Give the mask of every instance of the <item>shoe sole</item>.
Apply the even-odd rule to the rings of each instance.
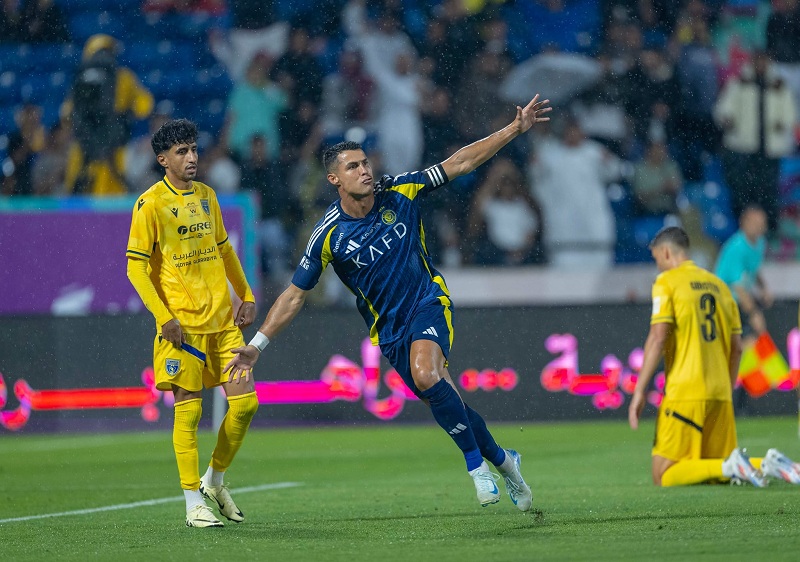
[[[195,525],[188,521],[186,521],[186,526],[189,528],[217,528],[224,527],[224,524],[221,522],[216,523],[212,523],[205,525]]]

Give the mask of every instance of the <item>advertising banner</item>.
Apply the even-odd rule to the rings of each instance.
[[[141,312],[143,305],[127,278],[125,250],[135,198],[129,197],[103,199],[84,197],[72,197],[60,199],[25,198],[0,198],[0,316],[46,314],[66,316]],[[246,194],[219,198],[223,216],[230,239],[239,255],[248,278],[256,291],[258,282],[254,211],[257,207]]]

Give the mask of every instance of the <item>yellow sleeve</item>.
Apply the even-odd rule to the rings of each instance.
[[[208,196],[211,214],[215,231],[215,242],[220,246],[228,241],[228,235],[225,228],[220,206],[215,192],[210,188],[208,188]]]
[[[133,207],[130,233],[126,253],[129,258],[137,258],[147,260],[151,257],[152,252],[158,240],[157,218],[155,208],[153,202],[145,194],[137,200]]]
[[[652,290],[652,301],[651,324],[662,323],[674,323],[674,308],[671,289],[668,284],[664,281],[663,276],[659,275],[653,285]]]
[[[225,269],[226,275],[237,295],[244,302],[255,302],[255,298],[249,285],[239,259],[229,241],[227,232],[225,228],[219,204],[214,191],[209,188],[209,199],[210,209],[213,215],[213,222],[215,230],[215,237]]]
[[[219,247],[225,270],[226,276],[231,283],[237,295],[241,298],[243,302],[251,302],[255,303],[255,299],[247,280],[239,259],[232,247],[229,241],[227,241]]]
[[[154,316],[159,327],[173,319],[173,316],[159,297],[147,270],[148,262],[143,259],[129,257],[127,267],[127,275],[129,279],[147,308]]]

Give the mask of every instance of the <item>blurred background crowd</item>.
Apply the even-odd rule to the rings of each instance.
[[[261,209],[262,269],[266,279],[282,280],[292,269],[312,227],[336,195],[319,162],[323,146],[346,139],[362,142],[378,175],[415,170],[440,162],[460,147],[505,126],[536,91],[552,100],[554,120],[512,143],[482,168],[432,195],[424,206],[427,247],[441,266],[542,264],[553,267],[596,268],[649,260],[648,240],[664,224],[681,224],[691,234],[695,261],[712,268],[720,245],[737,229],[737,216],[751,204],[765,209],[768,220],[768,257],[774,261],[800,258],[800,161],[797,156],[800,97],[800,8],[795,0],[235,0],[4,0],[0,17],[0,190],[4,196],[120,195],[140,193],[162,177],[149,146],[150,135],[168,117],[188,117],[201,128],[199,178],[223,195],[249,190],[257,194]]]

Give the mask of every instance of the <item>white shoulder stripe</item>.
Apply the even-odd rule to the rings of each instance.
[[[426,171],[434,187],[437,187],[443,184],[444,182],[443,178],[436,166],[434,166],[427,169]]]
[[[336,220],[339,216],[339,211],[334,209],[335,213],[328,216],[327,214],[325,219],[321,225],[315,229],[311,236],[306,249],[306,255],[310,255],[311,250],[319,237],[332,222]]]

